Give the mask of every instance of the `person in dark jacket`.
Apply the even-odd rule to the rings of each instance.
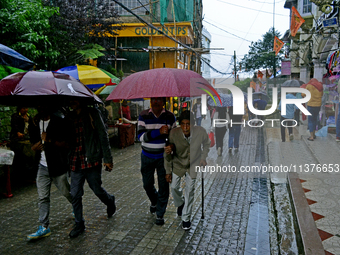
[[[67,158],[68,154],[67,146],[69,134],[67,127],[69,126],[64,115],[60,112],[55,112],[54,110],[44,107],[38,107],[38,113],[33,120],[29,127],[30,140],[32,145],[32,149],[38,153],[40,158],[36,182],[39,199],[39,220],[41,224],[38,229],[38,231],[27,236],[31,240],[49,236],[51,233],[49,226],[50,198],[50,192],[52,181],[62,194],[71,204],[72,200],[70,192],[70,187],[67,176],[68,168]]]
[[[28,108],[24,106],[18,106],[16,111],[11,117],[11,130],[10,137],[11,141],[10,146],[11,150],[13,150],[15,154],[13,162],[13,174],[16,176],[20,176],[23,180],[27,179],[34,180],[36,176],[37,171],[35,157],[35,152],[31,148],[29,137],[28,127],[32,120],[28,113]]]
[[[107,207],[107,216],[111,218],[116,211],[115,197],[109,194],[102,186],[101,176],[102,166],[102,159],[104,159],[104,165],[107,171],[111,171],[113,167],[113,162],[109,140],[107,131],[99,111],[95,108],[88,107],[77,100],[73,100],[69,103],[72,110],[69,116],[73,121],[73,127],[72,134],[73,140],[70,149],[70,153],[71,185],[72,204],[75,216],[76,227],[68,234],[72,238],[76,237],[85,231],[85,223],[83,215],[82,197],[84,193],[84,184],[86,180],[95,194]]]

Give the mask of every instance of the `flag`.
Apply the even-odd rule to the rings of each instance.
[[[266,78],[270,78],[271,76],[271,75],[267,69],[266,70]]]
[[[284,45],[283,41],[282,41],[277,37],[275,35],[274,42],[274,47],[275,55],[277,55],[283,46]]]
[[[290,28],[291,32],[291,36],[295,36],[297,32],[300,27],[305,21],[301,16],[294,6],[292,8],[291,24]]]
[[[257,74],[258,78],[262,79],[263,78],[263,74],[259,69],[258,72],[258,76]]]

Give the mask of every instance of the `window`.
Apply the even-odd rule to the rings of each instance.
[[[150,11],[149,2],[149,0],[138,0],[140,1],[134,0],[121,0],[121,3],[128,8],[138,15],[144,15],[148,12]],[[122,16],[127,15],[132,15],[132,14],[128,12],[119,5],[114,2],[109,0],[110,4],[110,8],[116,9],[118,12],[118,14]],[[141,6],[140,2],[141,3],[146,7]]]
[[[311,4],[310,0],[303,0],[303,13],[311,13],[312,9],[312,2]]]

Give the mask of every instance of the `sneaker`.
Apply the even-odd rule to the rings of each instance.
[[[157,206],[155,205],[151,205],[150,208],[150,213],[153,214],[156,212]]]
[[[164,218],[162,217],[157,217],[155,224],[158,225],[164,225]]]
[[[76,223],[76,225],[73,230],[69,233],[70,238],[74,238],[78,236],[84,232],[85,231],[85,227],[84,222],[78,222],[80,223]]]
[[[232,148],[229,148],[229,151],[227,152],[232,153]]]
[[[115,197],[113,196],[112,195],[113,201],[110,205],[107,206],[107,212],[108,218],[112,217],[115,213],[116,212]]]
[[[51,233],[50,228],[44,228],[43,226],[39,226],[37,231],[36,232],[29,235],[26,237],[30,240],[37,239],[49,236],[50,234],[51,236]]]
[[[336,137],[336,142],[340,142],[340,137]]]
[[[293,134],[290,134],[289,137],[289,138],[291,142],[294,138]]]
[[[217,153],[219,157],[220,155],[221,157],[221,147],[218,147]]]
[[[191,222],[190,221],[184,222],[186,221],[182,221],[182,228],[185,230],[189,230],[191,227]]]
[[[234,151],[237,152],[238,152],[238,148],[235,148]]]
[[[178,216],[182,216],[182,212],[184,207],[184,203],[179,207],[177,209],[177,214]]]

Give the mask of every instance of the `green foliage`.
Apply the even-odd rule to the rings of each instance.
[[[247,92],[247,89],[250,85],[251,80],[252,80],[251,78],[247,78],[247,79],[240,81],[235,82],[234,85],[240,88],[243,92]]]
[[[59,52],[51,47],[51,41],[47,35],[51,29],[49,22],[49,18],[58,12],[58,8],[47,7],[43,6],[40,0],[2,0],[0,4],[0,25],[1,43],[16,50],[28,58],[37,63],[40,68],[46,68],[48,64],[47,63],[54,60],[58,57]]]
[[[261,68],[271,68],[275,65],[277,67],[279,66],[283,57],[282,50],[275,58],[275,54],[273,51],[274,37],[273,32],[273,28],[270,28],[269,31],[264,34],[262,39],[256,42],[252,42],[249,48],[248,54],[244,55],[242,62],[242,68],[248,71],[255,71]],[[280,37],[280,32],[275,31],[275,36]]]
[[[124,75],[123,71],[121,70],[119,70],[117,74],[117,77],[120,78],[121,81]]]
[[[87,46],[83,48],[85,49],[79,50],[78,49],[77,53],[81,54],[84,59],[86,60],[91,58],[92,59],[97,59],[98,57],[105,56],[100,50],[106,50],[103,47],[97,44],[88,44],[90,45],[85,45]]]

